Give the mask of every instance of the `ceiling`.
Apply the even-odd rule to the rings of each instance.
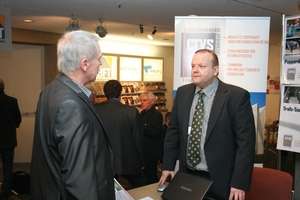
[[[109,32],[103,39],[123,40],[133,42],[165,46],[174,46],[174,16],[187,16],[191,14],[202,16],[267,16],[271,17],[270,30],[271,34],[282,30],[282,14],[289,16],[299,14],[299,0],[0,0],[0,6],[11,8],[11,17],[12,27],[26,29],[44,31],[58,33],[64,33],[69,24],[72,15],[79,21],[80,29],[95,33],[95,29],[99,24],[99,19],[103,20],[103,24]],[[157,30],[152,41],[147,38],[147,34],[152,32],[155,26]],[[24,23],[23,19],[32,19],[33,23]],[[140,25],[144,26],[144,32],[140,34]]]

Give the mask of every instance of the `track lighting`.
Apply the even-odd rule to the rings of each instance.
[[[73,17],[73,14],[71,18],[69,21],[69,25],[66,29],[67,32],[78,30],[80,27],[77,19]]]
[[[140,25],[140,33],[143,33],[144,30],[143,25]]]
[[[103,21],[104,20],[99,19],[99,24],[100,22],[99,27],[98,25],[95,29],[95,32],[100,36],[98,37],[104,38],[108,32],[107,31],[106,27],[102,25]]]
[[[148,34],[147,37],[151,40],[153,40],[153,37],[156,32],[157,32],[156,27],[154,27],[154,29],[151,34]]]

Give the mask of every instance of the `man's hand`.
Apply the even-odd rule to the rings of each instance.
[[[160,179],[158,184],[159,186],[164,184],[166,180],[168,177],[169,176],[171,176],[172,180],[175,175],[174,171],[170,171],[164,170],[162,171],[162,175]]]
[[[230,192],[229,200],[245,200],[245,192],[244,190],[240,190],[236,188],[231,187]]]

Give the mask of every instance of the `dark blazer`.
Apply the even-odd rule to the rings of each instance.
[[[247,191],[250,187],[251,177],[255,153],[255,130],[254,119],[252,109],[250,102],[250,95],[246,90],[232,85],[226,84],[219,80],[219,84],[212,107],[208,124],[206,137],[204,146],[206,158],[210,176],[213,181],[212,185],[214,192],[218,195],[216,199],[228,199],[230,191],[230,186]],[[165,140],[165,146],[163,166],[163,170],[174,170],[175,160],[179,152],[180,163],[179,170],[186,171],[187,137],[190,108],[192,103],[196,86],[192,83],[178,88]],[[180,151],[175,147],[180,141]]]
[[[18,105],[17,99],[9,96],[4,93],[4,91],[0,91],[0,149],[14,148],[17,145],[16,128],[18,128],[21,122],[21,116],[20,111]]]
[[[145,138],[145,145],[146,161],[149,162],[157,162],[158,160],[158,156],[159,148],[158,150],[159,144],[159,136],[161,133],[162,126],[163,122],[163,118],[161,113],[153,107],[147,111],[144,110],[139,114],[143,131]]]
[[[108,99],[108,100],[99,104],[95,104],[95,107],[101,119],[109,137],[114,151],[114,173],[121,175],[137,174],[141,172],[141,170],[144,165],[144,153],[142,148],[143,136],[138,115],[139,114],[137,109],[138,108],[122,104],[119,100],[113,99]]]
[[[110,143],[97,112],[87,96],[83,92],[70,78],[62,74],[58,74],[55,78],[44,90],[41,94],[37,107],[35,125],[31,167],[31,199],[35,200],[60,200],[78,199],[85,200],[100,200],[115,199],[113,176],[111,164],[112,154]]]

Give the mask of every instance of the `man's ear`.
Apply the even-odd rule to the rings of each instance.
[[[219,72],[219,66],[215,66],[214,69],[214,75],[217,76],[218,76]]]
[[[87,72],[89,65],[89,63],[87,59],[82,59],[81,64],[80,62],[81,69],[85,72]]]

